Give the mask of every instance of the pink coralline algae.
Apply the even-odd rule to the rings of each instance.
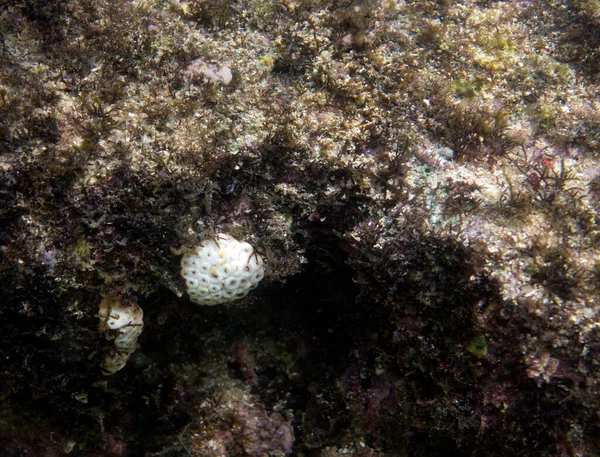
[[[214,416],[200,422],[195,427],[191,427],[188,431],[190,437],[186,446],[187,451],[193,456],[206,456],[221,457],[239,455],[254,457],[260,457],[266,454],[273,455],[286,455],[291,454],[295,437],[293,427],[286,421],[282,415],[276,412],[269,414],[258,404],[242,402],[237,402],[221,411],[218,417]]]

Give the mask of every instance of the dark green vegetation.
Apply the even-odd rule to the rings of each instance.
[[[566,10],[561,2],[443,1],[99,1],[13,0],[0,5],[0,400],[0,453],[4,456],[255,456],[291,454],[302,456],[430,456],[593,455],[598,453],[598,295],[600,291],[598,137],[598,1],[575,2]],[[265,282],[238,306],[202,307],[188,303],[180,277],[178,252],[221,230],[251,242],[268,261]],[[100,364],[111,345],[98,330],[97,308],[106,295],[136,301],[145,311],[140,347],[123,370],[108,378],[100,375]]]

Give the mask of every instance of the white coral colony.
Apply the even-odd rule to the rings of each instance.
[[[239,242],[231,236],[226,234],[218,234],[212,239],[205,239],[193,252],[184,255],[181,262],[181,274],[186,282],[187,291],[192,302],[204,305],[214,305],[231,302],[247,295],[249,291],[255,288],[264,276],[264,262],[261,256],[255,252],[252,246],[245,242]]]

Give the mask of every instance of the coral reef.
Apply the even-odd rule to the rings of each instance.
[[[337,456],[582,456],[598,454],[600,263],[600,203],[599,1],[389,0],[205,0],[11,0],[0,3],[0,400],[0,453],[5,456]],[[221,233],[250,244],[265,260],[265,276],[259,288],[234,303],[213,307],[190,304],[180,271],[181,253]],[[144,333],[128,341],[126,366],[104,378],[100,369],[116,348],[98,330],[98,304],[135,305],[144,310]]]

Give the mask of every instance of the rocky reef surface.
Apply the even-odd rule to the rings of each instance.
[[[537,1],[447,0],[131,0],[6,0],[0,4],[0,452],[2,456],[163,457],[188,456],[424,457],[447,456],[590,456],[599,454],[600,309],[600,2],[596,0]],[[265,260],[265,278],[257,289],[239,302],[211,307],[191,304],[179,273],[181,254],[219,232],[250,242]],[[98,317],[99,308],[111,305],[143,311],[143,332],[128,350],[125,367],[111,375],[102,372],[103,361],[118,358],[110,329]]]

